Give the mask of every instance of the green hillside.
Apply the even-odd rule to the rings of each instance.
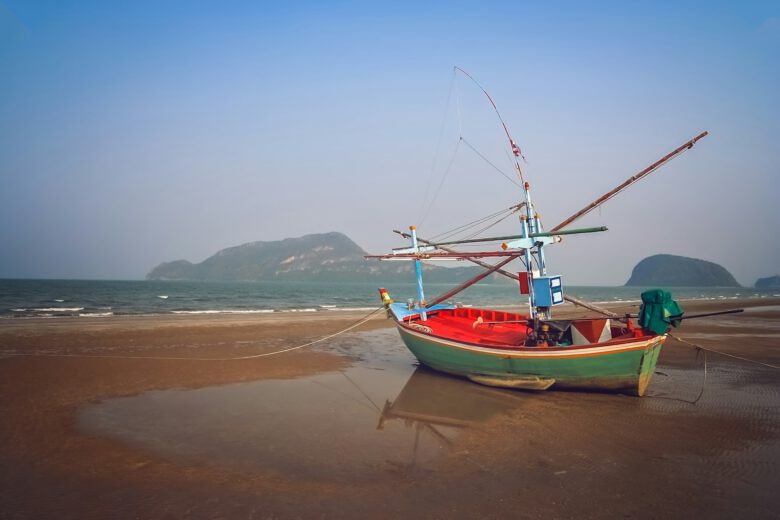
[[[365,260],[366,252],[343,233],[332,232],[268,242],[258,241],[224,249],[198,264],[183,260],[162,263],[150,271],[146,277],[150,280],[189,280],[232,281],[267,280],[288,280],[292,281],[323,280],[337,281],[341,280],[391,282],[413,280],[413,266],[411,262]],[[426,265],[424,269],[426,282],[456,282],[472,276],[482,270],[477,267],[446,268]]]

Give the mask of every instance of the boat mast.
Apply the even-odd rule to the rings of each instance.
[[[535,210],[532,202],[529,182],[525,181],[519,160],[522,156],[522,152],[511,136],[505,123],[499,115],[502,125],[509,142],[512,153],[514,157],[516,171],[522,183],[525,209],[525,214],[520,216],[522,241],[526,241],[531,237],[542,232],[539,216]],[[529,301],[529,316],[534,320],[538,317],[549,319],[549,308],[540,313],[537,307],[533,280],[534,278],[532,260],[533,247],[537,248],[537,260],[540,276],[546,276],[546,268],[542,242],[535,242],[532,247],[524,247],[524,260],[526,267],[526,271]],[[497,108],[486,91],[485,93],[498,113]]]
[[[529,237],[541,232],[541,228],[539,216],[535,211],[531,200],[530,189],[530,184],[525,181],[520,162],[523,157],[521,150],[512,137],[493,99],[484,87],[470,74],[459,67],[455,67],[455,71],[460,71],[474,83],[486,96],[493,108],[501,124],[510,146],[511,151],[514,157],[514,166],[523,187],[525,204],[525,215],[521,216],[523,238],[508,245],[503,243],[502,247],[520,247],[524,249],[524,258],[528,279],[529,301],[529,309],[531,318],[550,319],[550,306],[537,307],[537,299],[534,281],[532,261],[532,254],[534,247],[536,251],[540,277],[546,278],[546,268],[543,247],[545,240],[535,240]],[[556,278],[559,286],[560,286],[560,278]],[[559,296],[563,297],[559,287]],[[556,302],[546,302],[552,305]],[[548,289],[543,289],[546,293]]]
[[[427,317],[422,277],[421,261],[418,256],[414,261],[416,276],[417,292],[418,300],[417,304],[420,314],[421,321],[426,321]],[[416,226],[410,226],[411,236],[411,245],[414,250],[418,250],[418,242],[416,232]]]
[[[524,185],[524,196],[526,213],[520,217],[521,225],[521,235],[523,239],[527,239],[530,233],[533,233],[532,224],[529,226],[532,221],[531,216],[533,209],[530,197],[530,185],[526,182]],[[526,267],[526,282],[529,289],[529,316],[535,319],[535,310],[533,294],[533,286],[531,278],[531,271],[532,259],[530,249],[524,249],[524,260]],[[518,275],[523,277],[523,274]]]
[[[525,247],[525,261],[528,279],[529,303],[529,311],[531,319],[551,319],[550,307],[546,306],[541,307],[537,306],[536,287],[534,283],[534,279],[548,276],[544,252],[544,242],[535,240],[529,247]],[[531,239],[543,233],[539,216],[533,205],[530,192],[530,185],[527,181],[523,183],[526,213],[521,218],[523,239]],[[533,268],[533,249],[536,249],[537,274]]]

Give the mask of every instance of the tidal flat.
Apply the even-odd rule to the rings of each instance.
[[[646,397],[576,392],[523,392],[491,388],[419,368],[390,323],[380,315],[359,328],[311,347],[262,358],[209,361],[278,351],[339,331],[360,318],[364,313],[336,313],[325,316],[206,316],[81,318],[10,320],[0,324],[0,516],[7,518],[678,518],[777,518],[780,508],[780,388],[780,358],[780,299],[682,303],[689,313],[745,306],[743,314],[686,321],[674,333],[688,342],[763,363],[757,364],[700,350],[669,338]]]

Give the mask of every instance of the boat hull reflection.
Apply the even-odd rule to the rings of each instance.
[[[475,385],[465,380],[437,372],[419,365],[394,401],[386,400],[377,428],[382,429],[386,421],[398,419],[438,426],[465,427],[486,421],[491,418],[522,406],[524,401],[524,396],[511,391]]]

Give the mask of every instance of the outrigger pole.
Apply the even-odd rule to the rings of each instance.
[[[515,259],[516,255],[512,255],[495,265],[487,267],[486,270],[479,275],[467,281],[447,292],[439,296],[429,303],[429,308],[445,301],[456,294],[475,284]]]
[[[551,230],[553,234],[575,221],[599,206],[632,184],[651,173],[683,152],[693,147],[697,141],[708,135],[708,131],[704,131],[643,170],[629,178],[621,184],[603,195],[566,219]]]
[[[426,242],[426,245],[439,248],[444,245],[450,245],[474,243],[510,240],[515,240],[525,238],[533,238],[550,237],[562,235],[569,235],[607,231],[607,227],[602,226],[600,227],[585,228],[579,229],[566,230],[559,232],[539,232],[526,235],[515,235],[470,239],[442,242]],[[396,250],[406,249],[404,248],[398,248]]]

